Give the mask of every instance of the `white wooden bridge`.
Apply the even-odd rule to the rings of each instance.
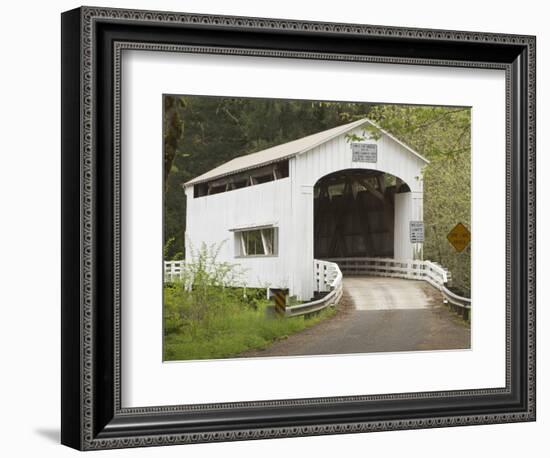
[[[269,284],[272,288],[288,289],[290,295],[307,302],[317,290],[316,278],[311,274],[315,259],[345,258],[361,256],[367,258],[422,259],[422,237],[411,237],[411,226],[422,228],[423,210],[423,189],[422,170],[430,163],[415,151],[367,119],[362,119],[247,155],[238,157],[183,184],[186,195],[186,258],[190,257],[190,246],[220,246],[218,261],[240,265],[246,272],[245,283],[252,288]],[[371,129],[378,129],[378,135],[371,135]]]

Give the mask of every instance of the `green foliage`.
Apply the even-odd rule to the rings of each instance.
[[[423,155],[430,160],[438,158],[452,158],[462,154],[470,155],[470,108],[464,107],[413,106],[409,105],[376,105],[370,110],[369,118],[381,127]]]
[[[234,266],[228,263],[221,263],[216,260],[223,244],[207,246],[203,243],[198,251],[191,248],[191,256],[186,263],[180,280],[165,286],[164,292],[165,332],[176,331],[194,332],[197,326],[208,328],[211,320],[217,315],[240,312],[240,306],[248,306],[247,302],[241,299],[245,294],[245,288],[233,288],[232,285],[242,283],[239,278],[242,273]]]
[[[164,360],[212,359],[233,356],[245,350],[264,348],[276,339],[280,339],[314,324],[333,313],[328,311],[312,318],[297,317],[293,318],[277,318],[266,309],[273,304],[265,298],[266,290],[231,286],[242,282],[239,278],[242,273],[233,265],[218,262],[217,258],[221,245],[215,246],[202,245],[187,262],[181,281],[164,285]]]
[[[447,235],[456,224],[460,222],[470,229],[471,219],[470,154],[461,154],[451,158],[439,158],[433,159],[430,165],[426,168],[424,176],[425,193],[424,200],[425,239],[424,248],[424,258],[437,261],[450,270],[452,274],[452,286],[462,295],[470,297],[471,249],[468,245],[462,252],[458,253],[447,239]]]
[[[183,252],[173,252],[171,249],[175,242],[175,237],[172,237],[166,241],[163,247],[163,258],[165,261],[174,260],[180,260],[184,258]]]
[[[265,302],[261,309],[255,310],[245,308],[239,313],[227,313],[213,317],[206,326],[197,325],[192,332],[169,332],[165,335],[164,346],[164,360],[181,360],[214,359],[233,357],[246,350],[267,348],[274,341],[279,340],[313,325],[335,313],[333,309],[326,309],[313,317],[296,317],[283,319],[266,315]]]

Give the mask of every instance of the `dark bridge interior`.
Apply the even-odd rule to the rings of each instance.
[[[394,225],[394,198],[396,192],[410,192],[409,187],[398,178],[375,170],[351,169],[333,173],[325,176],[316,183],[314,191],[314,258],[321,259],[343,257],[393,257]]]

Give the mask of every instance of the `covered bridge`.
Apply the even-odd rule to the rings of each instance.
[[[242,265],[247,286],[287,289],[300,300],[310,300],[318,289],[314,260],[352,258],[392,258],[398,260],[422,260],[423,220],[423,191],[422,170],[429,162],[408,146],[366,118],[231,160],[184,184],[187,201],[186,246],[222,244],[218,260]]]

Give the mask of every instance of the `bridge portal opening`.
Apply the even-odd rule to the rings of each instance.
[[[314,188],[314,258],[323,259],[350,257],[394,257],[395,217],[396,194],[410,192],[409,186],[397,177],[377,170],[357,169],[349,169],[332,173],[319,179]]]

